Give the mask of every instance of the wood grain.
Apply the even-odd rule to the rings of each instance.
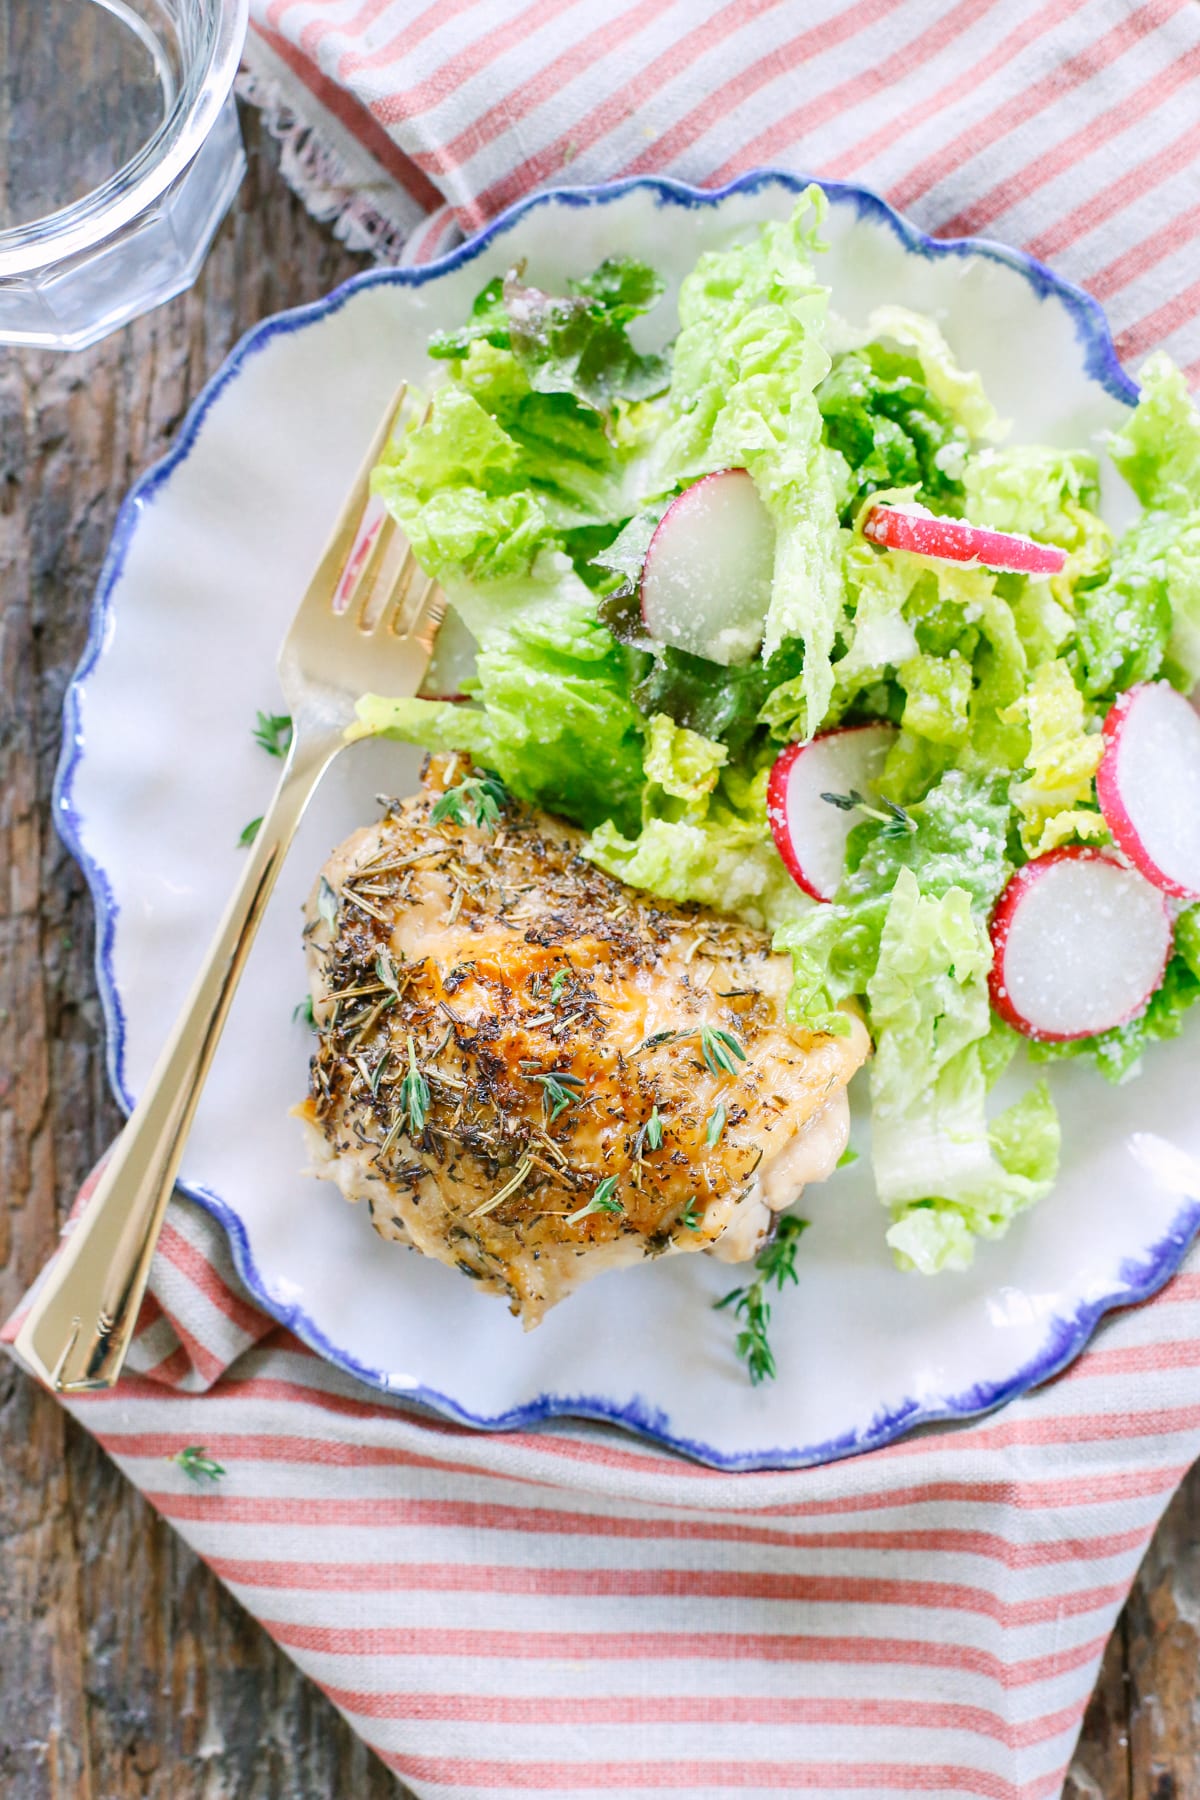
[[[64,1208],[119,1121],[105,1079],[101,1015],[92,970],[92,917],[82,878],[50,827],[49,807],[63,690],[85,640],[91,596],[119,502],[135,476],[165,450],[191,400],[240,335],[262,316],[318,296],[362,266],[311,220],[278,177],[275,149],[246,115],[250,173],[194,290],[88,352],[72,357],[0,352],[0,1156],[0,1315],[10,1310],[50,1249]],[[0,1794],[9,1800],[324,1800],[344,1794],[374,1800],[403,1790],[63,1412],[0,1358]]]
[[[84,641],[91,593],[119,502],[134,476],[165,449],[190,401],[242,332],[265,314],[318,296],[359,266],[300,207],[278,177],[276,151],[248,114],[249,177],[194,290],[88,353],[70,359],[0,352],[0,1237],[0,1313],[10,1310],[44,1258],[75,1188],[119,1122],[104,1079],[101,1016],[92,971],[92,917],[81,877],[50,828],[49,805],[63,690]],[[12,1800],[377,1800],[404,1791],[62,1411],[0,1359],[0,1795]],[[1193,1474],[1166,1516],[1107,1652],[1065,1793],[1069,1800],[1200,1800],[1200,1473]]]

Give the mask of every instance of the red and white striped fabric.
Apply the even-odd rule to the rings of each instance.
[[[127,1376],[114,1394],[71,1401],[70,1411],[417,1794],[453,1798],[619,1790],[632,1796],[868,1793],[1034,1800],[1058,1794],[1105,1641],[1160,1513],[1200,1446],[1200,1258],[1151,1303],[1109,1322],[1070,1372],[996,1416],[815,1471],[728,1475],[702,1469],[611,1431],[579,1424],[489,1436],[416,1415],[333,1370],[244,1300],[220,1233],[196,1207],[174,1202]],[[195,1443],[226,1469],[220,1481],[196,1483],[170,1458]]]
[[[657,173],[717,186],[755,165],[871,184],[932,233],[991,235],[1028,248],[1089,288],[1106,304],[1126,360],[1162,345],[1200,382],[1200,220],[1196,176],[1200,155],[1200,8],[1191,0],[706,0],[252,0],[247,86],[287,139],[286,169],[321,216],[337,217],[349,240],[424,263],[533,187]]]
[[[1200,1257],[1153,1303],[1109,1321],[1072,1371],[998,1416],[816,1471],[728,1476],[707,1471],[603,1429],[574,1424],[483,1436],[410,1412],[333,1371],[245,1300],[218,1229],[186,1201],[172,1206],[128,1377],[116,1394],[72,1402],[71,1410],[406,1782],[423,1796],[517,1793],[902,1794],[1029,1800],[1058,1793],[1104,1643],[1159,1514],[1200,1447]],[[1200,8],[1191,0],[627,0],[253,0],[246,86],[285,141],[285,166],[312,206],[353,241],[423,262],[533,186],[656,171],[714,185],[757,163],[871,183],[932,231],[998,235],[1050,259],[1105,300],[1127,361],[1162,343],[1200,381]],[[227,1470],[217,1485],[196,1485],[170,1457],[198,1443]]]

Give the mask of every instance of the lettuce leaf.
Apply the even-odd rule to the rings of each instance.
[[[940,409],[972,439],[993,440],[1002,437],[1010,427],[999,420],[978,373],[962,369],[934,318],[895,304],[876,307],[869,316],[867,330],[871,339],[890,340],[915,354],[925,386]]]
[[[721,767],[716,786],[707,786],[719,748],[686,731],[672,737],[673,788],[662,782],[660,799],[650,787],[647,815],[638,835],[626,837],[609,822],[594,831],[582,854],[608,872],[632,885],[677,902],[693,901],[743,918],[755,926],[780,927],[813,907],[787,874],[775,848],[766,820],[767,763],[752,776]],[[692,783],[679,779],[679,762],[707,765],[705,774]],[[691,796],[677,791],[690,785]]]
[[[678,725],[668,715],[658,714],[650,718],[644,756],[644,767],[647,783],[657,785],[664,795],[691,803],[700,803],[715,790],[720,770],[728,762],[728,751],[724,745]]]
[[[1188,513],[1200,502],[1200,415],[1194,406],[1185,376],[1166,354],[1160,352],[1150,357],[1140,371],[1141,395],[1125,426],[1110,437],[1109,448],[1114,462],[1146,509]]]
[[[875,342],[837,356],[817,392],[826,443],[844,458],[853,477],[842,501],[842,521],[849,525],[865,499],[881,491],[908,486],[925,502],[944,512],[956,512],[962,493],[961,476],[970,442],[966,431],[943,406],[927,382],[920,360],[914,355]]]
[[[876,967],[867,989],[876,1050],[871,1069],[873,1162],[879,1199],[898,1215],[886,1236],[902,1261],[927,1273],[969,1263],[974,1235],[999,1235],[1015,1213],[1047,1193],[1057,1171],[1058,1123],[1046,1090],[1034,1090],[989,1129],[986,1117],[987,1070],[981,1048],[991,1029],[987,982],[992,953],[986,930],[965,890],[952,886],[940,899],[923,893],[912,871],[902,869],[891,896]]]
[[[965,512],[972,522],[1001,531],[1017,532],[1073,551],[1090,529],[1082,513],[1094,514],[1099,501],[1098,466],[1095,456],[1088,452],[1059,450],[1041,446],[1021,445],[1002,449],[988,448],[971,457],[964,474]]]
[[[467,324],[456,331],[434,333],[429,352],[437,358],[454,359],[468,355],[479,341],[511,353],[536,392],[570,394],[601,410],[618,398],[642,399],[660,392],[668,385],[669,367],[664,355],[638,352],[628,338],[627,323],[653,306],[664,290],[662,278],[649,266],[630,258],[607,258],[590,276],[567,283],[568,293],[560,297],[524,283],[517,268],[489,282],[476,298]]]
[[[980,917],[985,917],[1013,870],[1007,856],[1008,804],[1001,785],[950,770],[911,811],[917,829],[901,835],[888,834],[872,823],[855,828],[848,842],[848,868],[834,900],[804,912],[777,933],[775,948],[792,952],[793,981],[788,1014],[794,1023],[825,1031],[840,1002],[853,995],[866,996],[878,959],[890,900],[901,872],[912,873],[923,893],[938,899],[956,887]]]
[[[1146,510],[1117,545],[1111,582],[1089,601],[1081,645],[1090,693],[1111,693],[1162,671],[1186,693],[1200,677],[1200,418],[1181,371],[1161,352],[1148,360],[1141,373],[1142,395],[1124,427],[1109,438],[1112,458]]]
[[[1104,750],[1104,741],[1098,730],[1088,731],[1092,719],[1066,662],[1059,659],[1041,665],[1025,693],[1005,714],[1006,718],[1023,720],[1029,727],[1028,777],[1013,784],[1010,796],[1019,816],[1022,845],[1029,856],[1036,856],[1076,836],[1099,842],[1107,837],[1107,827],[1095,804],[1094,778]]]
[[[610,817],[635,828],[642,814],[642,718],[630,702],[626,655],[596,618],[594,601],[561,552],[541,557],[531,577],[509,583],[463,583],[453,588],[453,603],[481,645],[477,658],[477,707],[366,695],[359,703],[356,736],[383,735],[435,749],[462,749],[495,770],[518,797],[566,814],[588,828]]]

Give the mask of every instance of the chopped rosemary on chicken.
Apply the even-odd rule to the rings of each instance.
[[[830,1170],[844,1139],[845,1084],[867,1049],[860,1025],[846,1039],[792,1033],[784,1013],[792,973],[765,933],[699,908],[674,908],[639,894],[588,863],[573,828],[506,798],[501,833],[476,829],[472,794],[432,829],[432,816],[450,782],[487,779],[449,758],[431,764],[424,793],[393,804],[331,856],[311,901],[305,943],[318,1027],[302,1119],[315,1136],[312,1165],[369,1208],[375,1231],[445,1261],[481,1290],[502,1294],[527,1326],[594,1274],[716,1246],[733,1261],[750,1262],[773,1222],[765,1174],[781,1168],[788,1199]],[[797,1138],[812,1144],[797,1163]]]

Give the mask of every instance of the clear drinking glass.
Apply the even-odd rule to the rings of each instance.
[[[246,29],[248,0],[0,0],[0,343],[80,349],[190,285],[243,176],[245,164],[232,90]]]

